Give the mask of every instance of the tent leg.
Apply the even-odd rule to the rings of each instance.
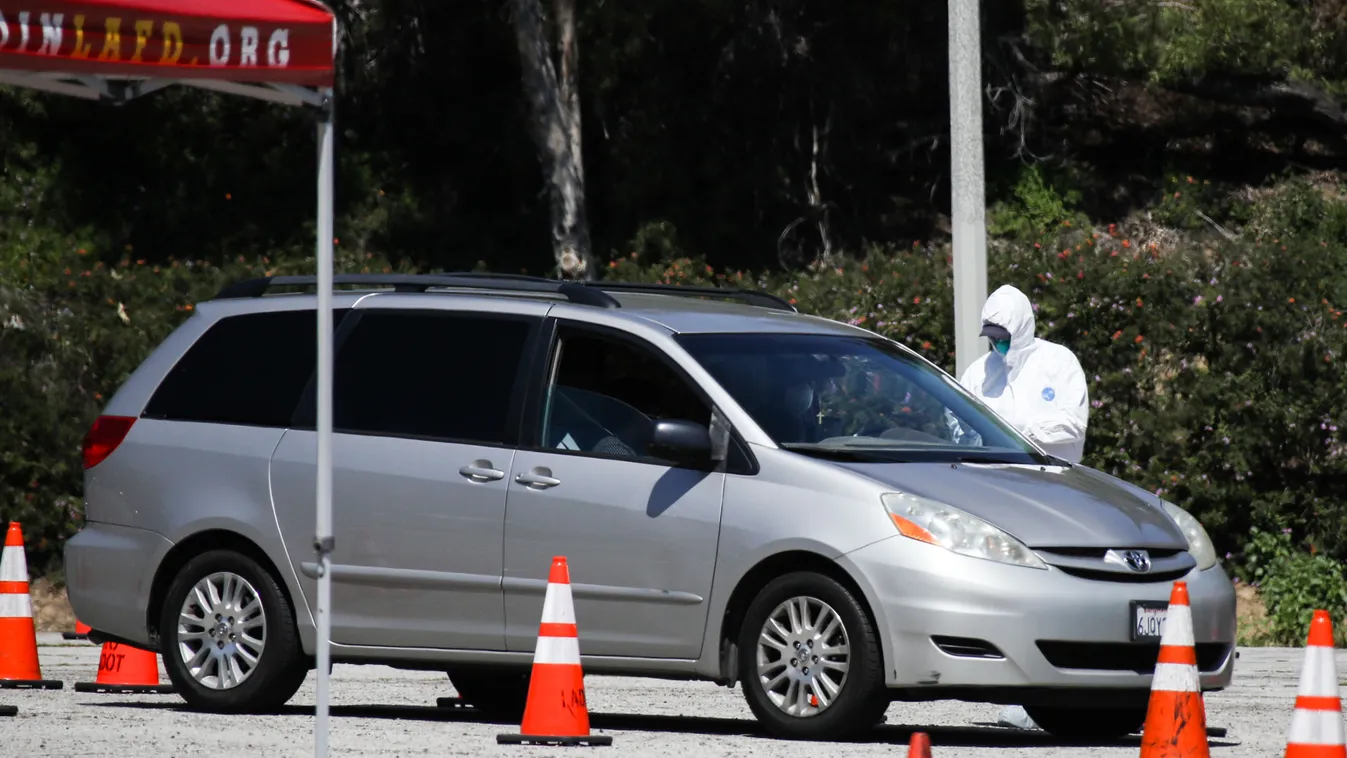
[[[333,132],[333,100],[328,89],[326,103],[322,110],[318,127],[319,154],[316,263],[317,273],[317,418],[316,547],[318,562],[316,620],[316,663],[315,756],[325,758],[328,754],[328,731],[331,621],[331,553],[334,547],[332,513],[333,373],[333,325],[332,310],[334,255],[333,208],[334,181]]]

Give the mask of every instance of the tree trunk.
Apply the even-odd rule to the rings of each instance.
[[[577,81],[578,47],[575,37],[575,0],[555,0],[555,21],[560,42],[560,78],[552,62],[552,47],[547,38],[539,0],[510,0],[520,58],[523,88],[530,108],[530,128],[537,146],[550,198],[553,247],[558,273],[565,277],[593,279],[594,269],[585,206],[578,85]]]

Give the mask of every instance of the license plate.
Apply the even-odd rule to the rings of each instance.
[[[1131,606],[1131,637],[1132,641],[1153,640],[1158,640],[1162,637],[1167,613],[1168,603],[1158,602],[1132,601]]]

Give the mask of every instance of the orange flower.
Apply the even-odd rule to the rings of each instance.
[[[1115,340],[1122,336],[1122,332],[1123,331],[1119,330],[1112,335],[1112,339]]]
[[[1137,336],[1134,341],[1134,342],[1138,344],[1142,342],[1145,338],[1141,335],[1137,335]]]

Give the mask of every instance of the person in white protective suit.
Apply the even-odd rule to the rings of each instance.
[[[1072,463],[1079,463],[1083,455],[1089,405],[1086,377],[1076,356],[1067,347],[1035,337],[1035,319],[1031,302],[1025,294],[1013,286],[1003,285],[990,295],[983,307],[981,335],[991,339],[993,350],[972,363],[959,380],[962,385],[1048,453]],[[1022,706],[1003,708],[997,720],[1001,725],[1029,729],[1038,728]]]
[[[1033,309],[1027,296],[1012,285],[1003,285],[989,296],[982,310],[982,335],[990,338],[994,350],[981,356],[966,369],[959,381],[963,386],[1048,453],[1077,464],[1082,459],[1088,420],[1089,398],[1085,374],[1075,355],[1065,346],[1036,337]]]

